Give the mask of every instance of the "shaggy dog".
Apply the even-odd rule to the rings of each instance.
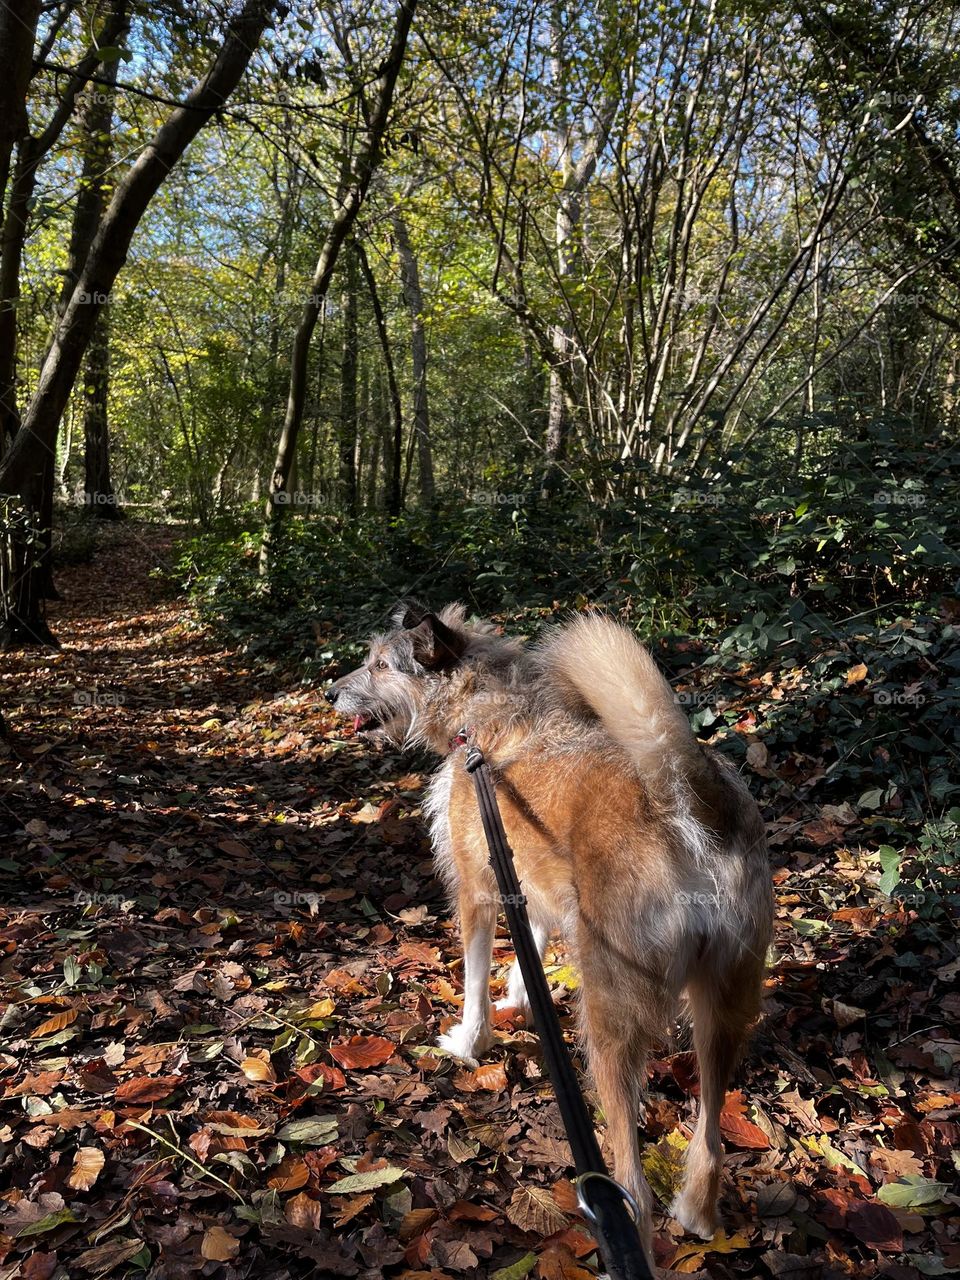
[[[502,816],[541,954],[554,930],[562,933],[581,975],[580,1019],[587,1055],[603,1111],[618,1180],[632,1193],[643,1211],[643,1234],[649,1253],[651,1196],[641,1169],[637,1130],[646,1058],[676,1016],[681,995],[691,1016],[700,1076],[700,1115],[686,1155],[685,1183],[670,1212],[689,1231],[708,1240],[715,1233],[722,1158],[719,1118],[727,1084],[749,1028],[757,1016],[772,921],[772,897],[763,825],[756,805],[731,765],[698,744],[669,686],[646,651],[627,630],[602,615],[586,614],[557,629],[533,649],[499,635],[491,624],[467,622],[462,605],[450,605],[436,614],[412,602],[398,608],[393,631],[373,637],[365,664],[333,684],[326,695],[339,713],[353,716],[356,730],[403,744],[423,744],[446,758],[431,782],[426,805],[439,869],[458,908],[464,953],[463,1020],[440,1038],[440,1047],[462,1059],[475,1059],[493,1044],[489,984],[499,899],[472,784],[463,766],[464,736],[482,750],[494,775]],[[522,977],[514,963],[502,1005],[528,1010]]]

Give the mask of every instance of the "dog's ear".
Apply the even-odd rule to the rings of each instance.
[[[429,607],[413,597],[407,597],[400,601],[394,606],[391,616],[392,623],[400,629],[411,630],[420,625],[427,616],[431,614]]]
[[[413,645],[414,656],[422,665],[430,669],[440,670],[455,665],[461,658],[466,648],[466,636],[450,628],[432,613],[428,613],[414,628],[409,628]]]

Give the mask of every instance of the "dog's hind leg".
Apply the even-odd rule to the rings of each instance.
[[[591,1071],[605,1119],[607,1143],[612,1151],[615,1177],[635,1199],[641,1211],[640,1234],[653,1272],[651,1211],[652,1198],[641,1164],[638,1132],[646,1058],[653,1043],[662,1035],[662,1000],[642,978],[629,974],[626,988],[623,966],[604,954],[602,946],[583,945],[585,930],[581,930],[581,944],[578,948],[582,980],[581,1015]]]
[[[686,1166],[683,1188],[671,1208],[671,1214],[687,1231],[704,1239],[712,1239],[718,1224],[717,1205],[723,1155],[719,1119],[728,1085],[748,1028],[759,1012],[763,967],[763,956],[748,955],[725,970],[705,962],[701,972],[688,983],[687,991],[693,1018],[693,1037],[699,1065],[700,1093],[699,1114],[695,1133],[686,1152]]]
[[[530,1004],[522,973],[516,958],[510,966],[504,997],[496,1002],[495,1007],[499,1009],[515,1009],[522,1013],[529,1023],[531,1016]],[[550,935],[550,927],[543,920],[531,915],[531,928],[537,951],[542,960]]]
[[[460,889],[459,911],[464,963],[464,1003],[462,1020],[438,1039],[439,1047],[459,1058],[474,1061],[492,1045],[490,984],[493,945],[497,918],[497,901],[493,894],[482,890],[476,894],[469,894]]]

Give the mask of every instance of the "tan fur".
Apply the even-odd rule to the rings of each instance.
[[[734,770],[697,744],[662,675],[632,635],[606,618],[584,617],[559,630],[532,653],[464,621],[462,613],[446,610],[440,618],[457,632],[458,661],[439,669],[387,672],[396,705],[414,703],[408,722],[390,732],[430,745],[447,758],[432,782],[427,804],[438,865],[457,903],[465,953],[463,1021],[441,1038],[441,1046],[460,1057],[476,1058],[492,1044],[489,976],[499,900],[470,777],[463,768],[463,747],[450,751],[450,738],[466,727],[494,770],[503,820],[541,948],[555,929],[562,933],[582,976],[580,1012],[584,1043],[606,1123],[615,1173],[643,1207],[645,1231],[649,1237],[650,1194],[641,1169],[637,1130],[647,1054],[666,1034],[683,992],[687,996],[701,1076],[701,1117],[689,1149],[684,1186],[671,1211],[691,1232],[710,1238],[717,1224],[716,1205],[722,1158],[718,1117],[729,1078],[749,1027],[757,1016],[773,910],[763,825],[752,798]],[[376,640],[371,655],[407,651],[396,635]],[[355,674],[340,682],[351,712],[359,705]],[[525,1006],[522,980],[511,973],[507,1002]]]

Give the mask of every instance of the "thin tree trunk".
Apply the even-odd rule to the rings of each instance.
[[[402,510],[401,480],[403,453],[403,426],[402,403],[385,317],[375,278],[363,244],[357,241],[358,261],[368,289],[383,360],[391,433],[390,447],[384,449],[386,508],[389,515],[398,516]]]
[[[339,419],[338,423],[339,495],[342,508],[350,514],[356,514],[358,503],[357,470],[356,460],[359,430],[357,392],[358,353],[357,256],[354,247],[351,243],[345,247],[345,270],[341,301],[342,333]]]
[[[116,502],[111,476],[108,419],[110,336],[109,310],[105,310],[98,319],[87,355],[83,380],[84,386],[84,446],[85,500],[90,514],[100,519],[113,520],[121,518],[123,514]]]
[[[411,320],[411,349],[414,392],[414,407],[413,424],[417,445],[420,497],[425,506],[435,505],[435,490],[430,429],[427,377],[427,355],[423,300],[417,260],[412,248],[406,223],[399,213],[394,213],[393,225],[400,264],[404,298]]]
[[[312,280],[309,299],[303,309],[293,345],[287,407],[274,466],[260,558],[260,572],[265,576],[269,571],[272,545],[284,505],[277,496],[285,493],[302,423],[306,394],[310,343],[321,307],[324,303],[340,250],[355,220],[379,160],[380,148],[389,118],[397,78],[404,59],[409,32],[418,0],[399,0],[391,44],[365,105],[366,124],[352,174],[345,173],[331,225],[317,262]]]

